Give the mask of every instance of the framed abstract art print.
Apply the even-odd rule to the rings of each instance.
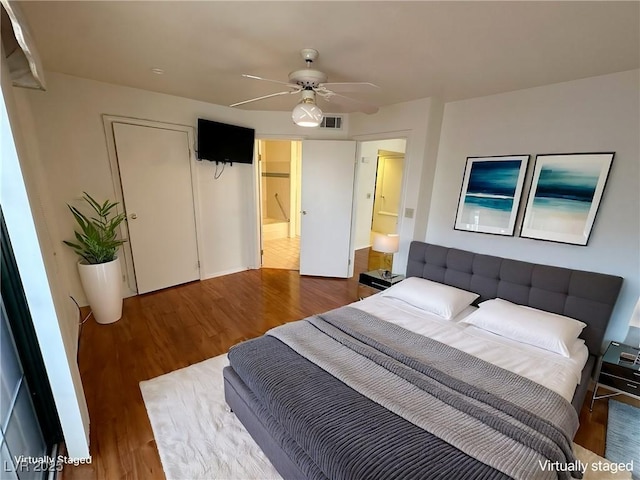
[[[522,224],[521,237],[532,238],[579,245],[586,245],[588,241],[602,197],[614,156],[614,152],[604,153],[557,154],[538,155],[536,158],[531,187]]]
[[[529,157],[529,155],[514,155],[510,156],[468,157],[467,159],[455,221],[454,229],[468,231],[510,236],[514,234],[514,229]]]

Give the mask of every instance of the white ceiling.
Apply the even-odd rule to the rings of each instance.
[[[21,2],[44,64],[47,70],[225,105],[282,90],[278,85],[240,77],[243,72],[286,82],[289,71],[305,67],[298,50],[309,46],[321,52],[314,66],[328,74],[328,82],[369,81],[382,87],[378,92],[352,96],[381,106],[436,95],[447,102],[633,69],[640,67],[640,2],[587,1],[545,2],[428,2],[328,1],[316,2],[126,1]],[[284,96],[249,104],[241,108],[261,110],[290,110],[298,96]],[[164,76],[151,73],[153,67],[165,69]],[[341,112],[339,108],[321,105],[325,111]]]

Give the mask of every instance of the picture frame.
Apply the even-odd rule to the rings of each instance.
[[[509,236],[514,235],[516,221],[530,155],[505,155],[503,156],[467,157],[455,220],[454,229],[466,231]]]
[[[547,154],[537,155],[520,234],[521,237],[585,246],[588,242],[602,198],[614,157],[616,152],[596,153]]]

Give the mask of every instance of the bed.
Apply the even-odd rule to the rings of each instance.
[[[570,478],[575,459],[570,446],[578,426],[578,416],[622,280],[616,276],[529,263],[419,242],[411,242],[405,281],[386,291],[346,307],[281,326],[256,339],[234,346],[229,352],[230,366],[224,370],[225,396],[228,404],[284,479],[367,479],[410,478],[443,479]]]

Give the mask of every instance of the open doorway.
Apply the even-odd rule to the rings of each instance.
[[[355,225],[355,250],[368,248],[368,270],[380,269],[383,261],[383,254],[370,248],[376,235],[395,234],[399,232],[399,227],[402,198],[404,162],[406,143],[406,139],[391,139],[385,140],[360,142],[359,169],[356,190],[357,203]]]
[[[274,268],[294,270],[299,270],[300,246],[300,189],[301,141],[279,140],[259,140],[258,144],[260,164],[260,186],[262,262],[262,268]]]
[[[404,152],[396,152],[384,150],[378,150],[375,190],[371,226],[371,235],[378,233],[387,234],[393,234],[397,233],[398,220],[398,214],[400,205],[402,185],[402,177],[404,161]]]

